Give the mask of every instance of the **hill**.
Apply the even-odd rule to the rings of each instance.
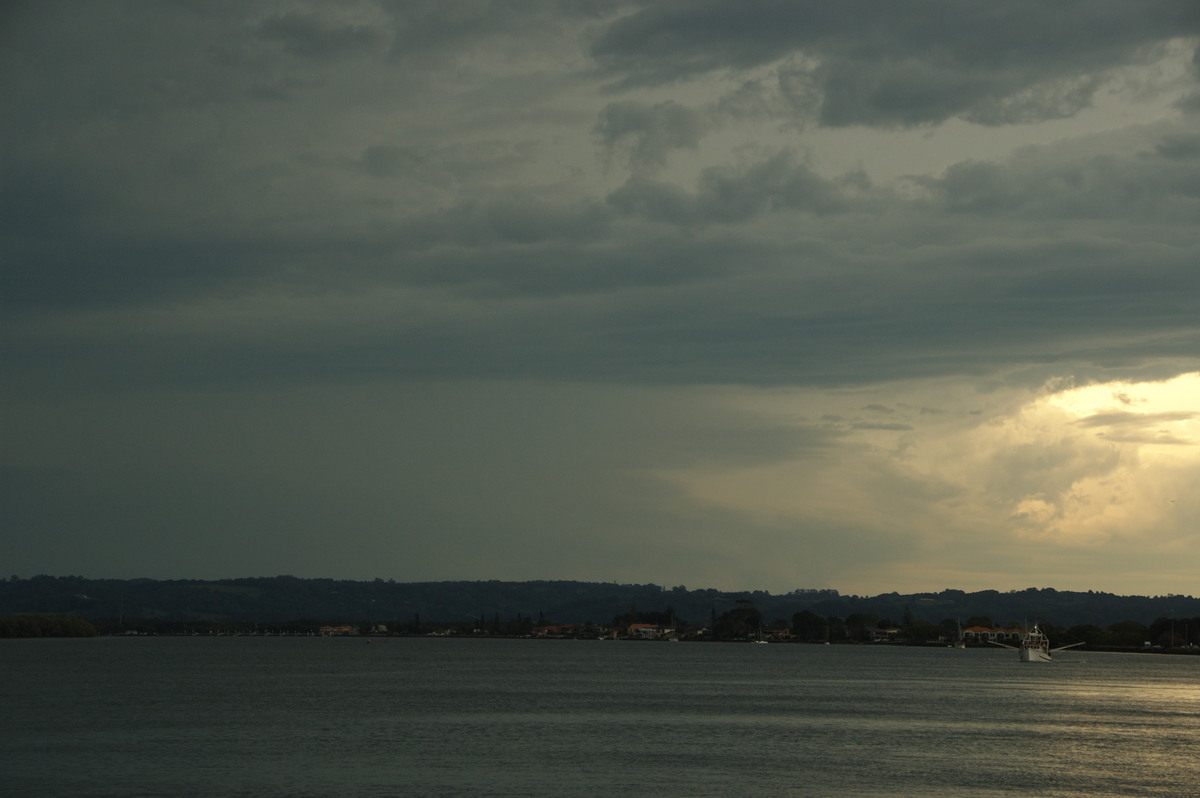
[[[1099,592],[1078,592],[1031,588],[1011,592],[945,590],[935,593],[891,593],[869,596],[840,595],[836,590],[799,590],[781,595],[760,591],[735,592],[654,585],[555,581],[464,581],[401,583],[388,580],[360,581],[300,578],[287,576],[211,580],[89,579],[82,576],[38,576],[0,581],[0,615],[46,613],[96,620],[136,619],[199,623],[281,623],[302,621],[328,623],[407,623],[418,617],[428,622],[460,622],[524,617],[558,623],[607,623],[626,613],[669,613],[692,624],[704,624],[749,600],[766,621],[791,619],[796,612],[807,611],[823,617],[875,616],[896,621],[907,618],[937,623],[947,619],[991,618],[997,625],[1036,619],[1059,626],[1094,625],[1101,627],[1128,620],[1148,624],[1159,618],[1200,617],[1200,599],[1189,596],[1123,596]]]

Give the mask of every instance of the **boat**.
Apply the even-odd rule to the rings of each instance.
[[[962,631],[961,622],[957,622],[957,635],[955,640],[949,647],[957,649],[966,649],[966,643]]]
[[[995,645],[1020,651],[1019,656],[1021,662],[1052,662],[1052,653],[1077,646],[1084,643],[1075,643],[1055,648],[1050,648],[1048,637],[1040,629],[1036,622],[1030,630],[1022,634],[1019,647],[993,641],[988,641]]]

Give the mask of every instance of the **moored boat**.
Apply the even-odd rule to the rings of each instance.
[[[1041,631],[1039,626],[1035,624],[1032,629],[1023,635],[1019,647],[1019,654],[1021,662],[1048,662],[1052,660],[1048,638]]]
[[[1019,647],[993,641],[988,641],[997,646],[1018,650],[1020,661],[1025,662],[1052,662],[1052,653],[1080,645],[1083,643],[1075,643],[1055,648],[1050,648],[1048,637],[1041,631],[1039,626],[1036,622],[1033,627],[1022,634]]]

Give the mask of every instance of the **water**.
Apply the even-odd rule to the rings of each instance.
[[[1064,652],[1052,664],[1020,663],[1012,651],[835,646],[495,640],[306,638],[223,637],[0,641],[0,794],[19,796],[650,796],[1187,796],[1200,794],[1200,658]]]

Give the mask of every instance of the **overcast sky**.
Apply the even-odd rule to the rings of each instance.
[[[69,2],[8,2],[0,13],[0,281],[3,401],[0,564],[5,573],[196,579],[280,574],[360,579],[572,579],[743,589],[835,588],[845,593],[1043,587],[1149,594],[1200,593],[1200,5],[1192,0],[783,1]]]

